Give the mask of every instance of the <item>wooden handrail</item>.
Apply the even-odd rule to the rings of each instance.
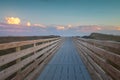
[[[27,74],[33,73],[30,71],[34,70],[33,71],[37,69],[38,66],[42,68],[45,67],[41,65],[44,64],[40,62],[42,61],[46,62],[44,60],[48,59],[48,55],[49,56],[52,54],[50,53],[55,53],[51,51],[55,51],[59,48],[58,47],[62,41],[62,39],[60,38],[50,38],[48,39],[32,40],[16,42],[6,43],[0,44],[0,50],[5,50],[13,48],[17,49],[15,50],[17,51],[6,54],[0,56],[0,80],[8,79],[15,80],[22,80],[26,78],[26,77],[30,75]],[[28,45],[30,44],[33,44],[33,46],[26,49],[21,49],[21,46]],[[11,64],[11,62],[16,62],[13,64]],[[25,73],[25,75],[23,75],[21,74]],[[31,77],[33,77],[37,74],[33,74],[35,75]],[[53,56],[49,57],[51,58]]]
[[[19,58],[29,54],[40,49],[52,44],[58,41],[57,39],[56,41],[55,41],[48,43],[43,44],[38,46],[36,46],[36,48],[33,47],[23,50],[17,52],[11,53],[7,55],[0,56],[0,66],[1,66],[15,60]]]
[[[12,48],[26,45],[33,44],[40,42],[52,41],[53,40],[60,39],[58,38],[51,38],[53,39],[49,38],[51,39],[46,39],[32,40],[25,41],[13,42],[0,44],[0,50],[2,50]]]
[[[80,53],[80,55],[87,67],[90,72],[92,77],[93,77],[93,80],[102,80],[100,79],[105,80],[119,80],[120,78],[120,68],[119,70],[120,64],[120,55],[113,52],[111,52],[102,48],[99,47],[92,44],[90,43],[94,41],[96,41],[93,43],[98,44],[105,46],[105,45],[106,44],[102,44],[100,43],[104,43],[108,42],[107,43],[107,44],[110,44],[105,47],[109,47],[108,46],[117,48],[120,47],[119,44],[119,42],[112,43],[114,42],[110,41],[107,41],[109,42],[105,41],[106,42],[102,41],[98,40],[97,41],[89,39],[78,38],[74,39],[75,44],[76,43],[77,48]],[[113,45],[111,44],[114,44],[114,47]],[[115,47],[116,44],[117,47]]]
[[[101,40],[89,39],[79,38],[78,39],[83,41],[94,45],[98,45],[102,46],[111,47],[116,49],[120,49],[120,42],[112,41],[107,41],[103,40],[105,41]]]

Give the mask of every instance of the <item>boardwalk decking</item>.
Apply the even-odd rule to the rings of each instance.
[[[39,76],[37,80],[91,80],[91,78],[85,66],[81,60],[79,55],[72,40],[72,38],[66,38],[65,42],[63,44],[60,49],[59,49],[57,53],[55,53],[55,54],[51,60],[46,66],[42,72]]]

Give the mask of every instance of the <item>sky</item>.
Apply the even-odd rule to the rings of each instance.
[[[19,35],[19,36],[23,35],[27,35],[31,36],[36,35],[53,35],[72,36],[80,36],[87,35],[93,32],[105,33],[110,34],[120,35],[120,0],[0,0],[0,36],[6,36],[15,35],[15,36]]]

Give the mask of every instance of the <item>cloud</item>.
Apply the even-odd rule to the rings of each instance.
[[[20,18],[16,17],[6,17],[5,20],[6,20],[8,24],[18,24],[16,25],[20,24],[21,21]]]
[[[26,25],[21,25],[23,24],[17,25],[10,24],[0,23],[0,36],[3,35],[7,36],[10,35],[31,35],[29,36],[35,35],[33,36],[39,35],[37,36],[44,35],[56,35],[71,36],[79,36],[88,35],[93,32],[109,33],[116,34],[120,34],[120,26],[108,26],[92,25],[82,25],[78,26],[72,25],[68,24],[70,25],[52,25],[36,24],[31,24],[31,26],[29,27]]]
[[[28,21],[26,25],[28,26],[31,26],[31,23],[29,22]]]
[[[79,26],[75,29],[78,31],[85,32],[94,32],[99,31],[103,29],[101,26],[95,25],[87,25],[83,26]]]
[[[59,30],[65,30],[65,27],[63,26],[56,26],[56,29]]]
[[[69,24],[67,27],[70,28],[74,27],[73,26]]]
[[[116,30],[120,31],[120,26],[118,26],[117,25]]]
[[[34,24],[33,26],[44,28],[46,28],[46,26],[42,24]]]
[[[63,30],[74,29],[75,27],[75,26],[68,24],[70,25],[53,25],[55,26],[57,30]]]

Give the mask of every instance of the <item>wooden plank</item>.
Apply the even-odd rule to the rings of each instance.
[[[21,72],[22,79],[24,79],[26,75],[27,76],[36,66],[37,65],[43,60],[45,59],[43,58],[39,58],[41,59],[37,59],[36,62],[35,62],[31,64]],[[38,53],[42,54],[46,52],[44,51],[47,51],[52,48],[54,48],[57,44],[57,43],[53,45],[47,48],[46,48],[43,50],[35,54],[40,54]],[[13,80],[16,80],[16,76],[15,76]],[[50,53],[49,51],[48,55]]]
[[[34,60],[35,59],[40,55],[42,54],[35,54],[37,55],[33,55],[29,57],[18,63],[14,65],[13,65],[6,69],[0,72],[0,79],[3,79],[9,76],[18,70],[23,67],[27,64]]]
[[[34,47],[23,50],[22,50],[18,52],[16,52],[9,54],[1,56],[0,57],[0,66],[1,66],[15,60],[26,55],[30,54],[30,53],[38,50],[52,44],[58,42],[60,40],[55,40],[57,41],[53,41],[49,43],[47,43]]]
[[[92,65],[90,64],[90,60],[88,58],[88,54],[87,56],[86,52],[83,51],[83,49],[80,49],[80,51],[82,51],[80,55],[82,56],[80,57],[82,57],[84,62],[86,65],[86,66],[90,73],[93,80],[97,80],[95,79],[99,80],[103,80],[100,76],[96,71]],[[107,79],[106,78],[106,80],[107,80]]]
[[[60,44],[60,42],[57,43],[57,45],[54,48],[52,48],[52,50],[49,51],[49,53],[46,54],[55,53],[56,50],[60,47],[57,47]],[[33,77],[35,77],[35,75],[38,73],[36,72],[36,74],[32,73],[30,74],[30,76],[28,76],[26,79],[28,79],[28,80],[30,79],[30,80],[33,79],[34,80],[34,78]],[[41,63],[44,63],[44,66],[39,70],[40,72],[42,68],[44,67],[46,63],[46,60],[48,60],[49,58],[46,58],[46,60],[44,60],[44,62]],[[41,62],[42,59],[40,58],[38,59],[38,62]],[[42,80],[44,79],[44,76],[42,76]],[[53,50],[55,50],[54,52]],[[49,56],[50,58],[51,56]],[[32,74],[32,77],[31,77]],[[44,58],[43,58],[44,59]],[[39,66],[38,66],[39,67]],[[38,72],[39,73],[39,72]]]
[[[42,76],[37,78],[39,79],[36,80],[40,79],[41,80],[45,80],[46,76],[47,74],[48,76],[48,72],[50,68],[50,66],[45,66],[46,69],[47,67],[46,71],[42,72],[42,74],[39,74]],[[45,75],[44,76],[44,74],[45,74]]]
[[[0,44],[0,50],[9,49],[7,48],[12,48],[20,46],[32,44],[40,42],[50,41],[55,40],[60,38],[51,38],[53,39],[49,38],[51,39],[46,39],[34,40],[23,41],[15,42],[6,43]]]
[[[120,72],[120,71],[116,69],[111,65],[109,64],[104,60],[97,56],[96,55],[96,54],[91,53],[91,57],[95,60],[93,61],[97,61],[95,62],[99,65],[107,72],[113,77],[117,80],[119,80],[120,78],[120,74],[119,76]],[[90,52],[89,53],[90,55]]]
[[[55,65],[57,66],[55,74],[53,80],[61,80],[61,77],[62,73],[61,75],[62,70],[62,66],[60,65]]]
[[[51,48],[52,50],[50,50],[47,54],[47,52],[40,58],[37,60],[40,62],[43,60],[52,53],[52,51],[58,47],[56,46],[55,46]],[[45,65],[45,62],[44,63]]]
[[[50,68],[45,78],[43,79],[46,80],[53,79],[54,78],[54,74],[56,70],[56,66],[49,64],[50,65],[46,65],[50,67]]]
[[[60,79],[63,80],[68,80],[68,74],[67,69],[68,71],[68,67],[65,63],[65,65],[62,65],[61,75]],[[58,76],[60,76],[59,74]]]
[[[74,69],[74,65],[69,65],[68,70],[68,79],[71,80],[75,80],[75,76]]]
[[[81,57],[83,61],[87,67],[87,68],[89,71],[91,75],[92,79],[93,80],[97,80],[95,79],[99,80],[100,80],[100,79],[96,72],[92,66],[93,65],[90,65],[88,60],[86,59],[88,58],[83,55],[83,52],[80,51],[82,50],[79,50],[80,54]]]
[[[41,63],[34,71],[27,76],[24,80],[34,80],[34,76],[38,73],[39,73],[39,71],[46,65],[43,63]]]
[[[101,40],[89,39],[77,38],[80,40],[84,41],[88,43],[90,43],[94,45],[97,45],[109,47],[117,49],[120,49],[120,42],[111,41],[107,41],[103,40],[104,41]]]
[[[57,50],[58,49],[53,49],[51,50],[52,54],[49,56],[47,56],[49,57],[45,59],[44,62],[41,63],[41,65],[36,68],[32,73],[25,78],[25,80],[34,80],[35,75],[37,75],[42,68],[43,68],[46,63],[47,60],[48,62],[48,58],[49,60],[52,56]],[[43,66],[41,67],[42,64]]]
[[[116,54],[120,55],[120,42],[110,41],[100,40],[86,39],[81,39],[81,38],[78,40],[85,42],[94,46],[98,47],[107,51],[114,52],[112,53]]]
[[[95,64],[97,63],[93,61],[93,59],[88,55],[91,53],[88,49],[81,45],[80,47],[81,47],[83,51],[84,49],[84,54],[89,54],[86,56],[90,64],[91,64],[94,69],[95,70],[102,76],[103,80],[111,80],[111,78],[109,78],[109,77],[104,71],[98,64]]]
[[[68,80],[72,79],[70,80],[75,80],[77,79],[76,75],[78,73],[74,73],[77,71],[75,71],[75,67],[76,65],[83,66],[84,66],[84,65],[81,60],[82,59],[74,57],[79,54],[77,53],[74,45],[73,44],[72,39],[68,38],[66,38],[66,40],[63,45],[60,49],[55,55],[49,63],[48,66],[49,64],[52,65],[57,65],[62,68],[58,69],[58,66],[55,73],[53,69],[52,71],[54,72],[51,72],[53,74],[54,73],[55,77],[54,75],[54,79],[50,78],[48,79],[51,80]],[[90,80],[91,80],[91,78],[87,76],[89,76],[88,72],[85,76],[85,73],[87,72],[82,72],[81,74],[77,75],[78,76],[80,76],[84,74],[85,77],[88,77],[85,79]],[[77,60],[79,60],[78,63],[79,61],[79,64],[75,63],[78,61]],[[83,68],[79,67],[82,69],[87,69],[85,68],[81,67]],[[83,76],[81,79],[84,80]],[[46,67],[44,70],[46,71]],[[88,70],[84,70],[82,71],[86,71]],[[39,79],[38,80],[41,78],[39,76]],[[77,59],[76,61],[75,59],[76,59]],[[45,74],[44,75],[45,77]]]
[[[36,61],[38,65],[42,60],[46,59],[42,57],[40,58]],[[52,50],[53,51],[52,49],[48,54],[50,54]],[[24,74],[26,72],[26,70],[24,70]],[[54,48],[53,48],[54,46],[52,47],[50,49],[53,48],[54,49]],[[45,50],[48,51],[49,49]],[[29,68],[30,70],[31,68]],[[56,45],[55,45],[56,46]]]
[[[81,42],[80,41],[78,42],[92,50],[94,52],[99,55],[103,58],[107,60],[109,60],[113,62],[115,64],[119,66],[120,66],[120,55],[115,54],[111,52],[105,50],[91,45],[83,42]]]
[[[11,66],[0,72],[0,78],[3,79],[9,76],[17,71],[21,68],[25,66],[27,64],[34,60],[36,57],[34,54],[33,56],[31,56],[25,59],[19,63],[16,64]]]
[[[75,80],[79,80],[84,78],[83,77],[80,69],[80,65],[76,65],[74,69],[75,69],[75,76],[76,74],[75,78],[76,76]]]
[[[83,61],[84,61],[88,69],[89,70],[93,80],[97,80],[95,79],[99,80],[97,79],[101,80],[101,77],[100,77],[101,75],[103,79],[102,80],[113,80],[110,78],[111,77],[107,75],[96,63],[92,60],[88,54],[90,54],[87,48],[83,46],[80,44],[77,43],[79,42],[74,41],[78,44],[76,44],[81,56],[82,57],[83,57]],[[81,51],[82,51],[82,52],[81,53]],[[84,54],[85,55],[83,55],[83,54]],[[87,59],[87,60],[86,61],[86,59]]]
[[[90,76],[89,75],[88,76],[86,76],[89,73],[86,71],[86,67],[83,64],[81,64],[81,70],[82,70],[82,73],[85,80],[89,80],[90,79]],[[87,57],[84,57],[87,56],[86,54],[83,55],[83,54],[82,54],[84,51],[82,49],[79,50],[82,52],[81,54],[85,61],[85,63],[88,63]],[[84,55],[85,55],[85,56]]]

